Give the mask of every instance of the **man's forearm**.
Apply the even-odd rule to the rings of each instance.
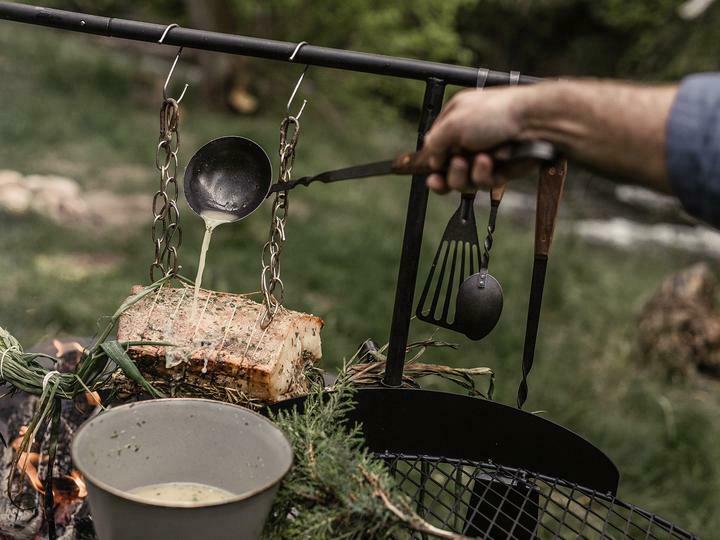
[[[554,143],[570,158],[611,178],[637,183],[655,190],[676,195],[688,213],[720,228],[720,72],[690,75],[677,86],[644,86],[622,82],[587,80],[545,82],[532,86],[459,92],[444,108],[426,137],[423,150],[431,167],[438,172],[428,175],[427,184],[434,191],[444,193],[450,190],[489,189],[522,173],[526,168],[497,168],[491,151],[509,141],[543,139]]]
[[[527,88],[523,99],[519,100],[521,129],[520,139],[544,139],[556,144],[566,155],[595,169],[605,175],[621,178],[662,192],[671,193],[666,161],[666,128],[671,108],[677,92],[677,86],[644,86],[619,82],[610,82],[587,80],[570,80],[544,83]]]

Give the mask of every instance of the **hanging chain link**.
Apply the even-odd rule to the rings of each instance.
[[[284,286],[280,274],[280,257],[286,238],[285,229],[288,213],[289,203],[287,191],[278,191],[273,202],[269,238],[263,248],[262,255],[262,263],[261,286],[265,310],[260,326],[263,330],[268,327],[284,300]],[[293,116],[288,116],[281,122],[279,153],[280,160],[278,182],[286,182],[291,179],[293,166],[300,127],[298,119]]]
[[[158,191],[154,195],[152,204],[153,220],[151,232],[152,241],[154,246],[154,260],[150,267],[150,278],[153,283],[164,276],[177,274],[178,268],[178,251],[182,241],[182,232],[179,220],[179,211],[177,203],[179,189],[177,181],[178,159],[178,153],[180,142],[179,124],[180,114],[178,101],[172,98],[165,98],[160,109],[160,131],[159,140],[156,151],[156,166],[160,174],[160,182]]]

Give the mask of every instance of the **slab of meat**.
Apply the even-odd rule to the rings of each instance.
[[[321,354],[320,332],[324,321],[313,315],[281,309],[265,331],[259,325],[264,306],[246,296],[202,290],[194,306],[192,286],[178,288],[163,287],[134,305],[121,316],[118,325],[118,341],[138,340],[164,342],[172,345],[132,347],[128,351],[142,372],[154,380],[163,380],[173,385],[185,385],[212,390],[210,394],[217,395],[219,390],[242,393],[261,402],[274,402],[308,392],[306,369],[319,361]],[[137,294],[142,288],[135,285],[131,293]]]

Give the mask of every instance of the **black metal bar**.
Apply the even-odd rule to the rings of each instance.
[[[535,350],[539,324],[545,279],[547,269],[548,259],[547,255],[537,255],[534,260],[532,274],[530,295],[528,309],[522,364],[522,377],[517,394],[517,407],[522,408],[528,396],[528,387],[527,378],[533,366]]]
[[[300,49],[295,58],[296,63],[419,80],[438,78],[448,83],[475,88],[478,78],[478,69],[469,67],[323,47],[307,44]],[[104,17],[68,11],[8,2],[0,2],[0,19],[8,20],[73,31],[148,42],[157,42],[162,35],[167,25]],[[284,61],[288,61],[297,44],[287,42],[176,27],[169,31],[163,44]],[[508,85],[511,81],[511,74],[506,72],[488,71],[486,86]],[[520,76],[520,83],[532,83],[541,80],[530,76]]]
[[[390,333],[385,374],[383,383],[388,386],[397,386],[401,384],[414,297],[428,197],[428,190],[425,184],[426,175],[413,175],[407,209],[403,245],[398,274],[394,307]],[[418,131],[417,149],[422,147],[424,136],[441,110],[446,86],[444,81],[437,79],[428,79]]]

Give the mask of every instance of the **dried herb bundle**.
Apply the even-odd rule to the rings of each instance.
[[[413,356],[405,361],[402,383],[402,387],[419,388],[418,379],[432,376],[436,376],[446,380],[467,391],[470,396],[477,396],[492,399],[494,388],[495,376],[493,371],[487,367],[463,368],[453,367],[437,364],[421,363],[417,361],[429,348],[459,348],[456,344],[438,341],[431,338],[426,340],[412,343],[407,346],[407,353],[414,352]],[[385,373],[386,361],[385,351],[388,344],[376,350],[371,341],[367,341],[363,346],[365,350],[362,355],[368,361],[358,362],[357,354],[346,367],[349,382],[357,386],[376,386],[380,385]],[[476,384],[476,377],[488,377],[488,386],[485,392],[480,391]]]

